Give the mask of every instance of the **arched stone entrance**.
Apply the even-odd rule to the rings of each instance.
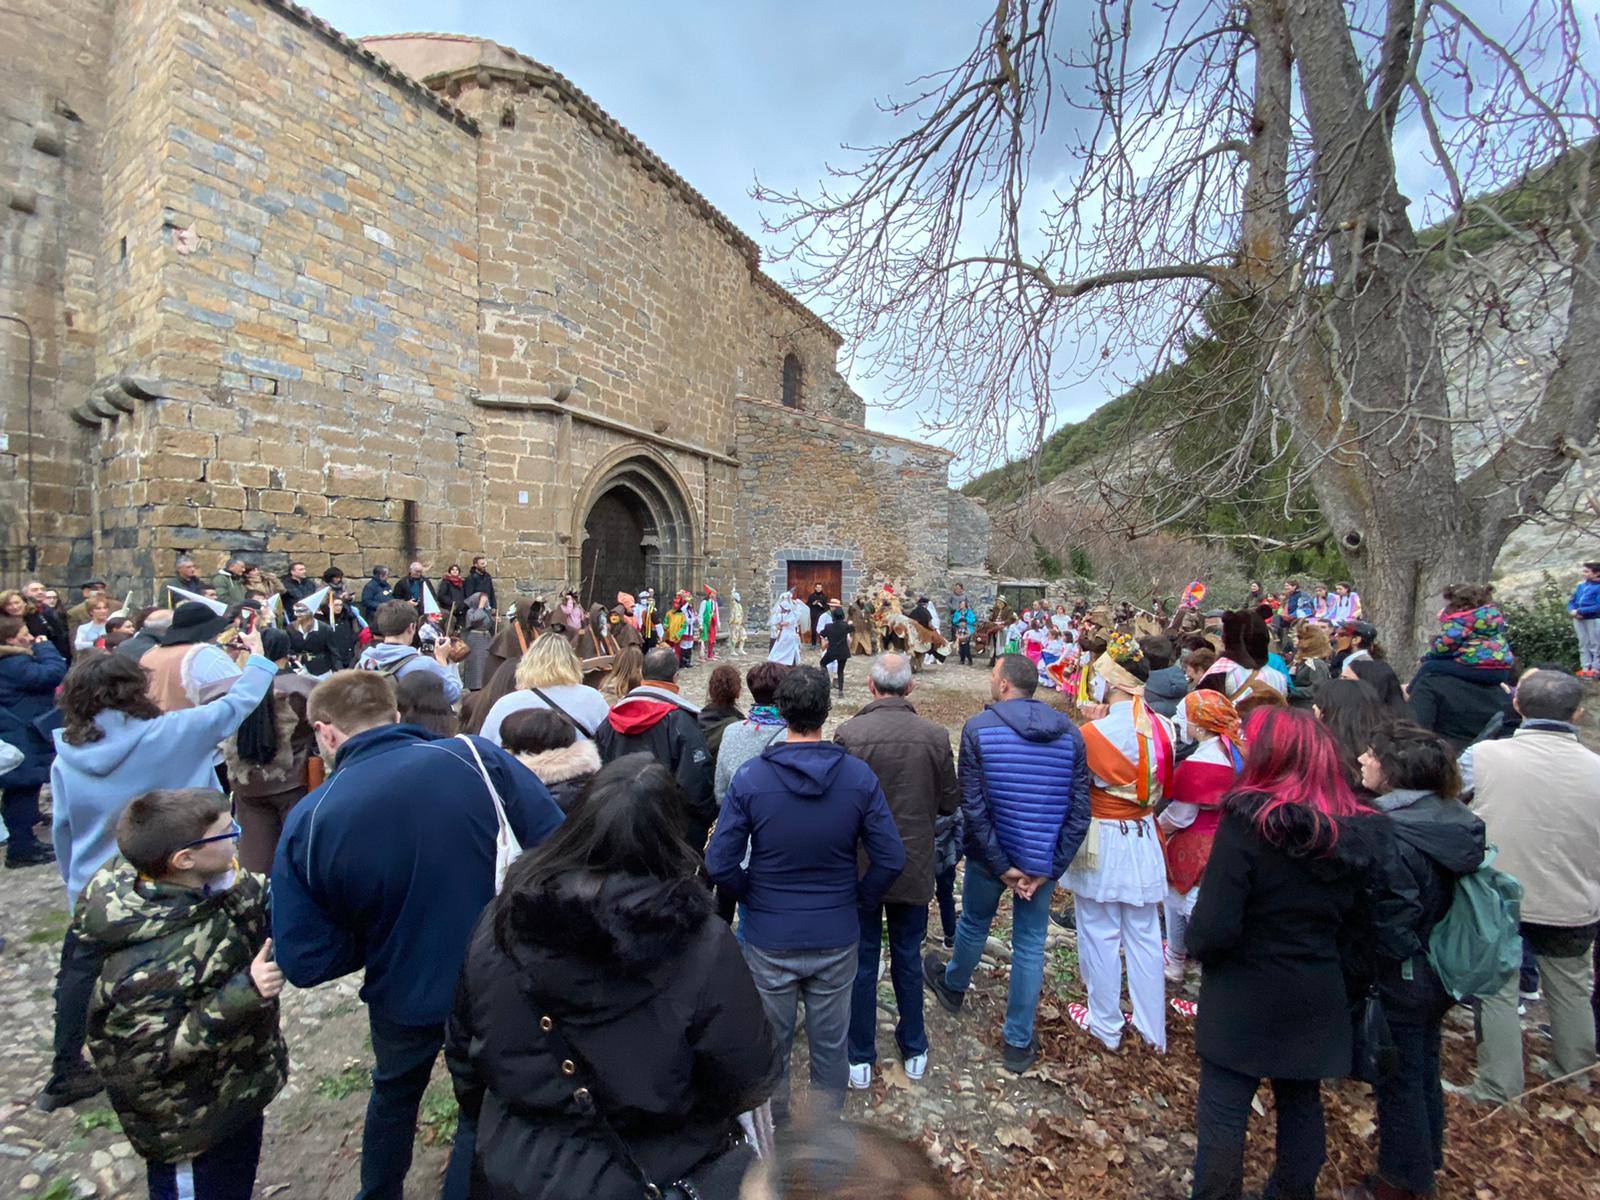
[[[619,590],[634,594],[647,585],[659,596],[669,596],[678,589],[692,587],[697,542],[692,511],[682,482],[670,465],[651,452],[641,448],[620,454],[596,470],[583,493],[581,525],[577,531],[579,594],[584,605],[598,602],[610,607]]]

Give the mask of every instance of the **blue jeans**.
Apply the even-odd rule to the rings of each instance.
[[[364,1129],[358,1200],[403,1200],[405,1179],[412,1160],[415,1131],[419,1107],[444,1038],[444,1025],[420,1026],[398,1025],[368,1010],[375,1065]],[[441,1192],[441,1200],[468,1200],[477,1125],[462,1114]]]
[[[1006,1043],[1020,1049],[1032,1045],[1036,1010],[1043,982],[1045,941],[1049,923],[1050,899],[1056,881],[1047,878],[1029,901],[1013,897],[1012,967],[1003,1036]],[[981,956],[1002,894],[1009,890],[983,866],[969,859],[965,867],[962,910],[956,925],[956,943],[945,972],[945,983],[954,990],[964,993]]]
[[[902,1060],[927,1052],[928,1044],[924,1022],[924,1001],[921,962],[922,945],[927,931],[928,913],[926,904],[886,903],[876,908],[859,910],[861,931],[852,997],[847,1056],[851,1065],[876,1063],[877,972],[880,959],[883,918],[886,913],[889,937],[890,971],[898,1015],[895,1037]]]
[[[250,1122],[227,1138],[192,1159],[176,1164],[162,1164],[147,1160],[147,1178],[150,1200],[251,1200],[263,1141],[263,1118],[259,1113]]]

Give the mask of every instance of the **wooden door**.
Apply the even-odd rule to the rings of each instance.
[[[821,583],[826,598],[845,601],[842,592],[842,563],[838,561],[792,561],[788,562],[788,586],[794,590],[801,603],[806,603],[811,595],[814,585]],[[814,640],[814,633],[808,635],[806,641]]]

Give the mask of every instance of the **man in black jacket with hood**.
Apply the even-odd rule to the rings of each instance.
[[[686,805],[685,840],[697,851],[703,850],[715,813],[713,761],[698,722],[699,708],[680,696],[675,680],[679,665],[676,652],[671,647],[657,647],[644,656],[643,682],[619,702],[594,737],[604,764],[631,753],[646,752],[673,773],[684,793]]]

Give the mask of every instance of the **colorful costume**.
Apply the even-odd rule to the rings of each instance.
[[[708,662],[714,660],[719,616],[715,590],[706,584],[705,588],[706,596],[700,606],[700,626],[705,646],[705,657]]]
[[[1170,792],[1171,802],[1158,819],[1161,829],[1168,834],[1165,849],[1169,890],[1163,902],[1167,926],[1167,977],[1175,982],[1181,980],[1186,956],[1185,936],[1222,812],[1222,798],[1232,787],[1244,764],[1238,711],[1227,697],[1210,689],[1188,693],[1180,710],[1191,736],[1199,740],[1199,747],[1174,770]]]
[[[1441,631],[1434,637],[1423,659],[1452,659],[1464,666],[1486,670],[1510,670],[1513,658],[1506,638],[1506,620],[1497,605],[1487,604],[1474,609],[1439,613]]]
[[[1075,894],[1080,964],[1088,995],[1087,1029],[1113,1051],[1120,1045],[1124,1024],[1121,1006],[1124,956],[1136,1030],[1157,1050],[1166,1049],[1163,961],[1159,907],[1167,892],[1166,865],[1153,813],[1172,781],[1174,736],[1171,724],[1145,704],[1142,684],[1116,661],[1120,652],[1125,661],[1140,653],[1135,643],[1118,635],[1094,667],[1109,687],[1133,696],[1113,704],[1106,716],[1083,727],[1091,785],[1091,827],[1083,847],[1061,882]]]

